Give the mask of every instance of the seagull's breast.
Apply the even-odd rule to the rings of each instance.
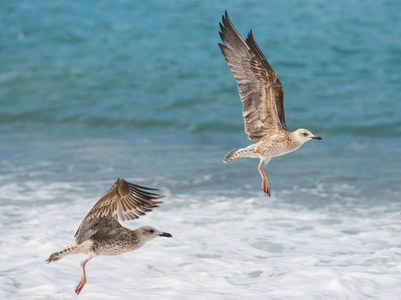
[[[264,157],[272,158],[278,156],[280,156],[298,149],[293,147],[293,146],[287,133],[277,133],[272,135],[266,136],[259,140],[255,145],[258,153]]]

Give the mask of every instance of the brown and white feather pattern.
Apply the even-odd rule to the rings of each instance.
[[[283,92],[281,84],[276,75],[257,45],[250,30],[245,42],[242,38],[232,24],[226,11],[222,19],[220,36],[224,44],[218,44],[230,69],[238,84],[238,89],[243,106],[243,114],[245,126],[245,130],[250,140],[257,140],[266,135],[282,130],[287,131],[285,120],[283,102]]]
[[[163,201],[154,201],[158,199],[165,197],[148,191],[153,189],[129,183],[120,177],[113,185],[100,199],[89,212],[83,220],[74,236],[77,244],[81,243],[95,235],[111,235],[122,227],[118,221],[118,217],[123,221],[136,219],[157,207]]]

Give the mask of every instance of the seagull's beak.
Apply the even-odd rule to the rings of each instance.
[[[162,237],[167,237],[171,238],[173,236],[169,233],[164,232],[158,235]]]
[[[323,139],[319,136],[314,136],[310,138],[314,139],[321,140]]]

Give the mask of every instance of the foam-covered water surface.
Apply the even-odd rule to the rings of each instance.
[[[199,299],[248,297],[264,299],[287,298],[348,298],[355,299],[369,297],[396,299],[401,291],[398,232],[399,224],[395,222],[397,205],[367,209],[343,207],[333,204],[324,208],[310,209],[301,204],[285,204],[274,196],[270,201],[257,195],[253,197],[170,195],[159,209],[135,222],[125,225],[132,228],[142,225],[150,225],[173,234],[173,239],[156,239],[137,251],[114,257],[98,257],[89,262],[87,268],[88,283],[80,296],[85,299],[119,299],[128,296],[149,299],[162,295],[167,299]],[[72,241],[72,237],[81,220],[96,199],[79,197],[67,203],[47,203],[36,208],[14,205],[7,206],[2,213],[2,228],[8,228],[2,235],[2,298],[55,299],[73,299],[73,290],[80,278],[79,262],[83,259],[83,255],[70,256],[48,265],[43,262],[49,254],[62,248]],[[43,198],[48,197],[47,192],[43,192]]]

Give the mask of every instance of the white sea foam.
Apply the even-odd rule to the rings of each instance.
[[[396,207],[358,208],[351,209],[337,204],[311,209],[301,204],[287,204],[274,197],[270,199],[255,193],[255,197],[246,198],[223,196],[203,196],[175,195],[168,192],[169,196],[161,207],[148,215],[134,222],[123,223],[130,228],[149,225],[173,234],[173,239],[155,239],[137,251],[114,257],[96,257],[87,264],[88,282],[79,297],[83,299],[125,299],[129,298],[152,299],[323,299],[360,299],[371,297],[386,299],[397,299],[401,293],[401,273],[399,239],[399,213]],[[53,252],[61,249],[72,241],[72,237],[81,220],[97,199],[93,198],[77,198],[73,201],[56,203],[46,200],[68,187],[61,184],[52,187],[53,191],[50,197],[45,191],[37,205],[15,204],[3,206],[1,212],[0,299],[74,299],[74,289],[81,276],[79,265],[85,255],[69,256],[47,265],[44,260]]]

